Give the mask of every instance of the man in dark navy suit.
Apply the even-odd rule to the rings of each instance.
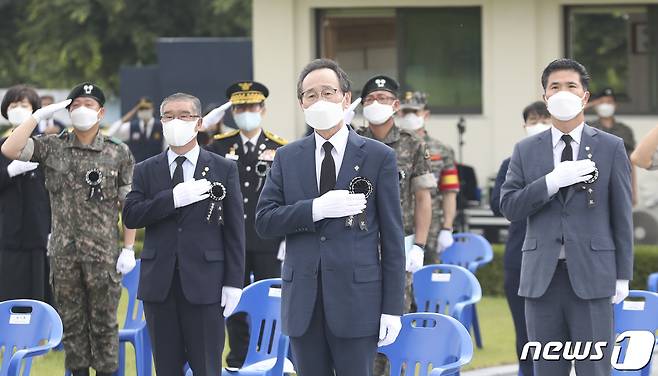
[[[380,346],[392,343],[398,335],[403,307],[405,260],[397,165],[394,151],[380,142],[361,137],[343,123],[343,113],[351,101],[350,84],[344,71],[332,60],[320,59],[312,62],[303,69],[298,80],[297,93],[307,124],[315,130],[311,135],[278,149],[257,206],[256,229],[262,237],[286,237],[286,254],[282,271],[282,331],[290,336],[295,365],[299,376],[370,376],[379,339]]]
[[[188,94],[176,93],[164,99],[161,106],[164,138],[170,147],[167,151],[138,164],[135,169],[132,191],[128,194],[123,213],[124,223],[130,228],[146,227],[138,296],[144,302],[145,314],[154,352],[157,375],[182,375],[185,362],[189,363],[195,375],[219,376],[221,372],[221,358],[224,342],[224,317],[230,316],[239,300],[243,283],[245,248],[243,207],[236,164],[200,148],[196,140],[196,134],[201,128],[201,104],[197,98]]]

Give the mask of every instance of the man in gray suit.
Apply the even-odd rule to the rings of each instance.
[[[376,347],[392,343],[400,332],[405,272],[405,260],[397,165],[394,151],[383,143],[359,136],[343,122],[343,113],[350,103],[350,84],[346,74],[334,61],[319,58],[307,65],[300,74],[297,93],[307,124],[315,129],[311,135],[277,149],[258,203],[255,223],[257,232],[263,237],[286,237],[286,253],[282,271],[282,329],[289,337],[298,376],[371,376]]]
[[[575,363],[577,375],[610,375],[610,358],[613,345],[613,306],[628,296],[628,282],[632,278],[633,250],[630,164],[621,139],[588,126],[584,121],[583,109],[589,98],[588,85],[589,77],[585,68],[573,59],[558,59],[548,65],[542,75],[544,98],[552,118],[552,128],[537,135],[524,139],[515,146],[501,195],[501,211],[511,221],[528,218],[523,251],[519,295],[526,298],[526,317],[529,340],[545,344],[551,341],[604,341],[608,343],[601,361],[582,360]],[[534,362],[535,375],[569,375],[572,363],[562,359],[558,361],[539,360]]]

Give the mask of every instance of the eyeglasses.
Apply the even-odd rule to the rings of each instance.
[[[199,115],[193,115],[188,113],[184,113],[179,115],[165,114],[161,116],[161,121],[164,122],[168,122],[174,119],[179,119],[183,121],[191,121],[200,117]]]
[[[301,98],[303,103],[307,104],[311,104],[317,102],[321,98],[327,101],[334,102],[336,101],[338,89],[328,86],[324,86],[319,89],[309,89],[301,93]]]
[[[380,95],[375,96],[373,95],[369,95],[364,99],[362,103],[364,106],[372,104],[376,100],[378,103],[383,104],[392,104],[398,98],[391,96],[382,94]]]

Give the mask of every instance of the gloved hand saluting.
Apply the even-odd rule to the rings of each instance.
[[[209,191],[211,187],[211,183],[205,179],[199,180],[189,180],[189,181],[177,184],[173,189],[173,199],[175,208],[179,208],[204,200],[209,197]]]
[[[229,101],[224,104],[210,111],[207,115],[203,117],[202,126],[204,130],[213,125],[218,123],[224,116],[226,111],[231,107],[232,103]]]
[[[57,103],[54,103],[36,110],[31,116],[36,120],[37,123],[44,119],[50,118],[54,113],[61,110],[66,108],[72,101],[71,98]]]
[[[13,160],[7,167],[7,172],[10,178],[17,176],[36,169],[40,163],[34,162],[26,162],[18,160]]]

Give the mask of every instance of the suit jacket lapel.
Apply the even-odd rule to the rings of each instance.
[[[347,189],[352,179],[358,175],[358,171],[355,166],[362,167],[362,163],[365,153],[362,148],[365,142],[361,137],[357,135],[354,131],[350,130],[349,133],[348,140],[338,176],[336,184],[336,189],[339,190]]]
[[[581,140],[579,146],[579,152],[576,160],[580,160],[587,159],[587,155],[590,154],[594,155],[595,147],[598,143],[596,138],[597,130],[585,124],[582,133]],[[568,203],[571,198],[575,193],[578,187],[579,187],[583,184],[578,184],[570,187],[567,194],[564,204]],[[589,147],[589,151],[586,149]]]
[[[544,176],[549,173],[554,169],[554,158],[553,151],[552,134],[550,129],[541,133],[537,141],[538,145],[537,147],[539,160],[538,163],[540,170],[538,176]],[[558,192],[558,197],[562,203],[562,197]]]
[[[172,188],[172,178],[169,166],[167,154],[167,149],[157,157],[156,161],[156,165],[154,173],[155,177],[155,186],[152,192],[158,192],[163,190]]]
[[[315,137],[313,133],[302,140],[296,159],[299,163],[299,168],[297,172],[298,177],[306,198],[315,198],[319,196],[317,181],[315,155]]]

